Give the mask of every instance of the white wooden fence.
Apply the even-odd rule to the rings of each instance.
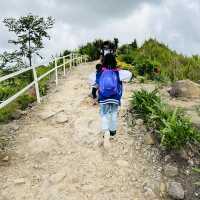
[[[70,65],[69,66],[70,71],[74,65],[82,63],[87,61],[88,57],[85,55],[79,55],[76,53],[72,53],[70,54],[62,57],[58,57],[54,59],[55,67],[45,73],[39,77],[37,75],[36,68],[35,66],[23,69],[2,77],[0,77],[0,84],[3,80],[4,81],[17,76],[31,70],[33,71],[33,75],[34,79],[31,83],[21,90],[6,100],[2,102],[0,102],[0,109],[1,109],[18,98],[18,97],[24,93],[29,89],[34,86],[35,88],[37,98],[37,102],[39,103],[41,102],[39,88],[39,81],[41,80],[48,75],[53,72],[55,72],[55,80],[56,86],[58,83],[58,69],[62,67],[63,67],[63,72],[65,77],[66,73],[66,65]],[[62,64],[58,65],[60,64],[57,62],[61,61],[62,59]]]

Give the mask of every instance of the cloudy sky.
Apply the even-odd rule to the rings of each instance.
[[[12,37],[2,23],[3,18],[8,17],[17,17],[30,13],[42,16],[52,16],[55,18],[56,22],[53,29],[49,31],[52,39],[46,42],[45,49],[42,51],[43,55],[50,56],[60,52],[65,49],[75,48],[82,44],[83,44],[96,38],[111,39],[118,37],[121,44],[132,41],[136,37],[140,45],[146,39],[153,37],[168,44],[172,48],[180,52],[188,55],[195,54],[200,54],[200,27],[199,23],[200,15],[200,0],[6,0],[1,2],[0,13],[0,53],[6,50],[12,49],[12,45],[8,45],[7,40]]]

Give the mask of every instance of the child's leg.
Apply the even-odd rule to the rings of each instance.
[[[108,104],[100,104],[100,111],[101,119],[102,129],[104,136],[103,134],[104,138],[104,146],[105,148],[109,148],[110,147],[109,138],[110,138],[109,125],[110,119],[109,121],[110,115],[109,111],[110,105]]]
[[[101,123],[102,131],[104,132],[109,130],[109,104],[100,104],[100,109]]]
[[[111,104],[110,113],[111,114],[110,121],[109,125],[110,135],[113,136],[116,134],[117,126],[117,121],[118,109],[118,105],[116,104]]]

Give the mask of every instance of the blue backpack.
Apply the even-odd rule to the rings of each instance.
[[[99,80],[99,94],[104,97],[108,98],[116,95],[120,95],[119,78],[119,76],[118,71],[110,69],[107,69],[103,68],[102,71],[102,73]]]

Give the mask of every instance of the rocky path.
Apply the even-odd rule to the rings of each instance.
[[[112,146],[109,151],[105,151],[103,147],[99,145],[100,137],[100,120],[98,112],[98,106],[94,106],[89,96],[88,76],[94,69],[95,62],[78,66],[67,77],[59,82],[59,86],[53,89],[41,105],[35,106],[31,112],[23,119],[19,120],[18,124],[19,128],[16,133],[16,140],[14,149],[11,152],[11,157],[10,166],[0,166],[0,200],[108,200],[153,200],[162,199],[160,195],[161,167],[159,163],[159,154],[157,149],[144,144],[145,130],[142,125],[138,123],[137,127],[130,133],[125,116],[129,102],[129,98],[133,89],[132,85],[126,84],[124,97],[120,111],[118,136],[112,141]]]

